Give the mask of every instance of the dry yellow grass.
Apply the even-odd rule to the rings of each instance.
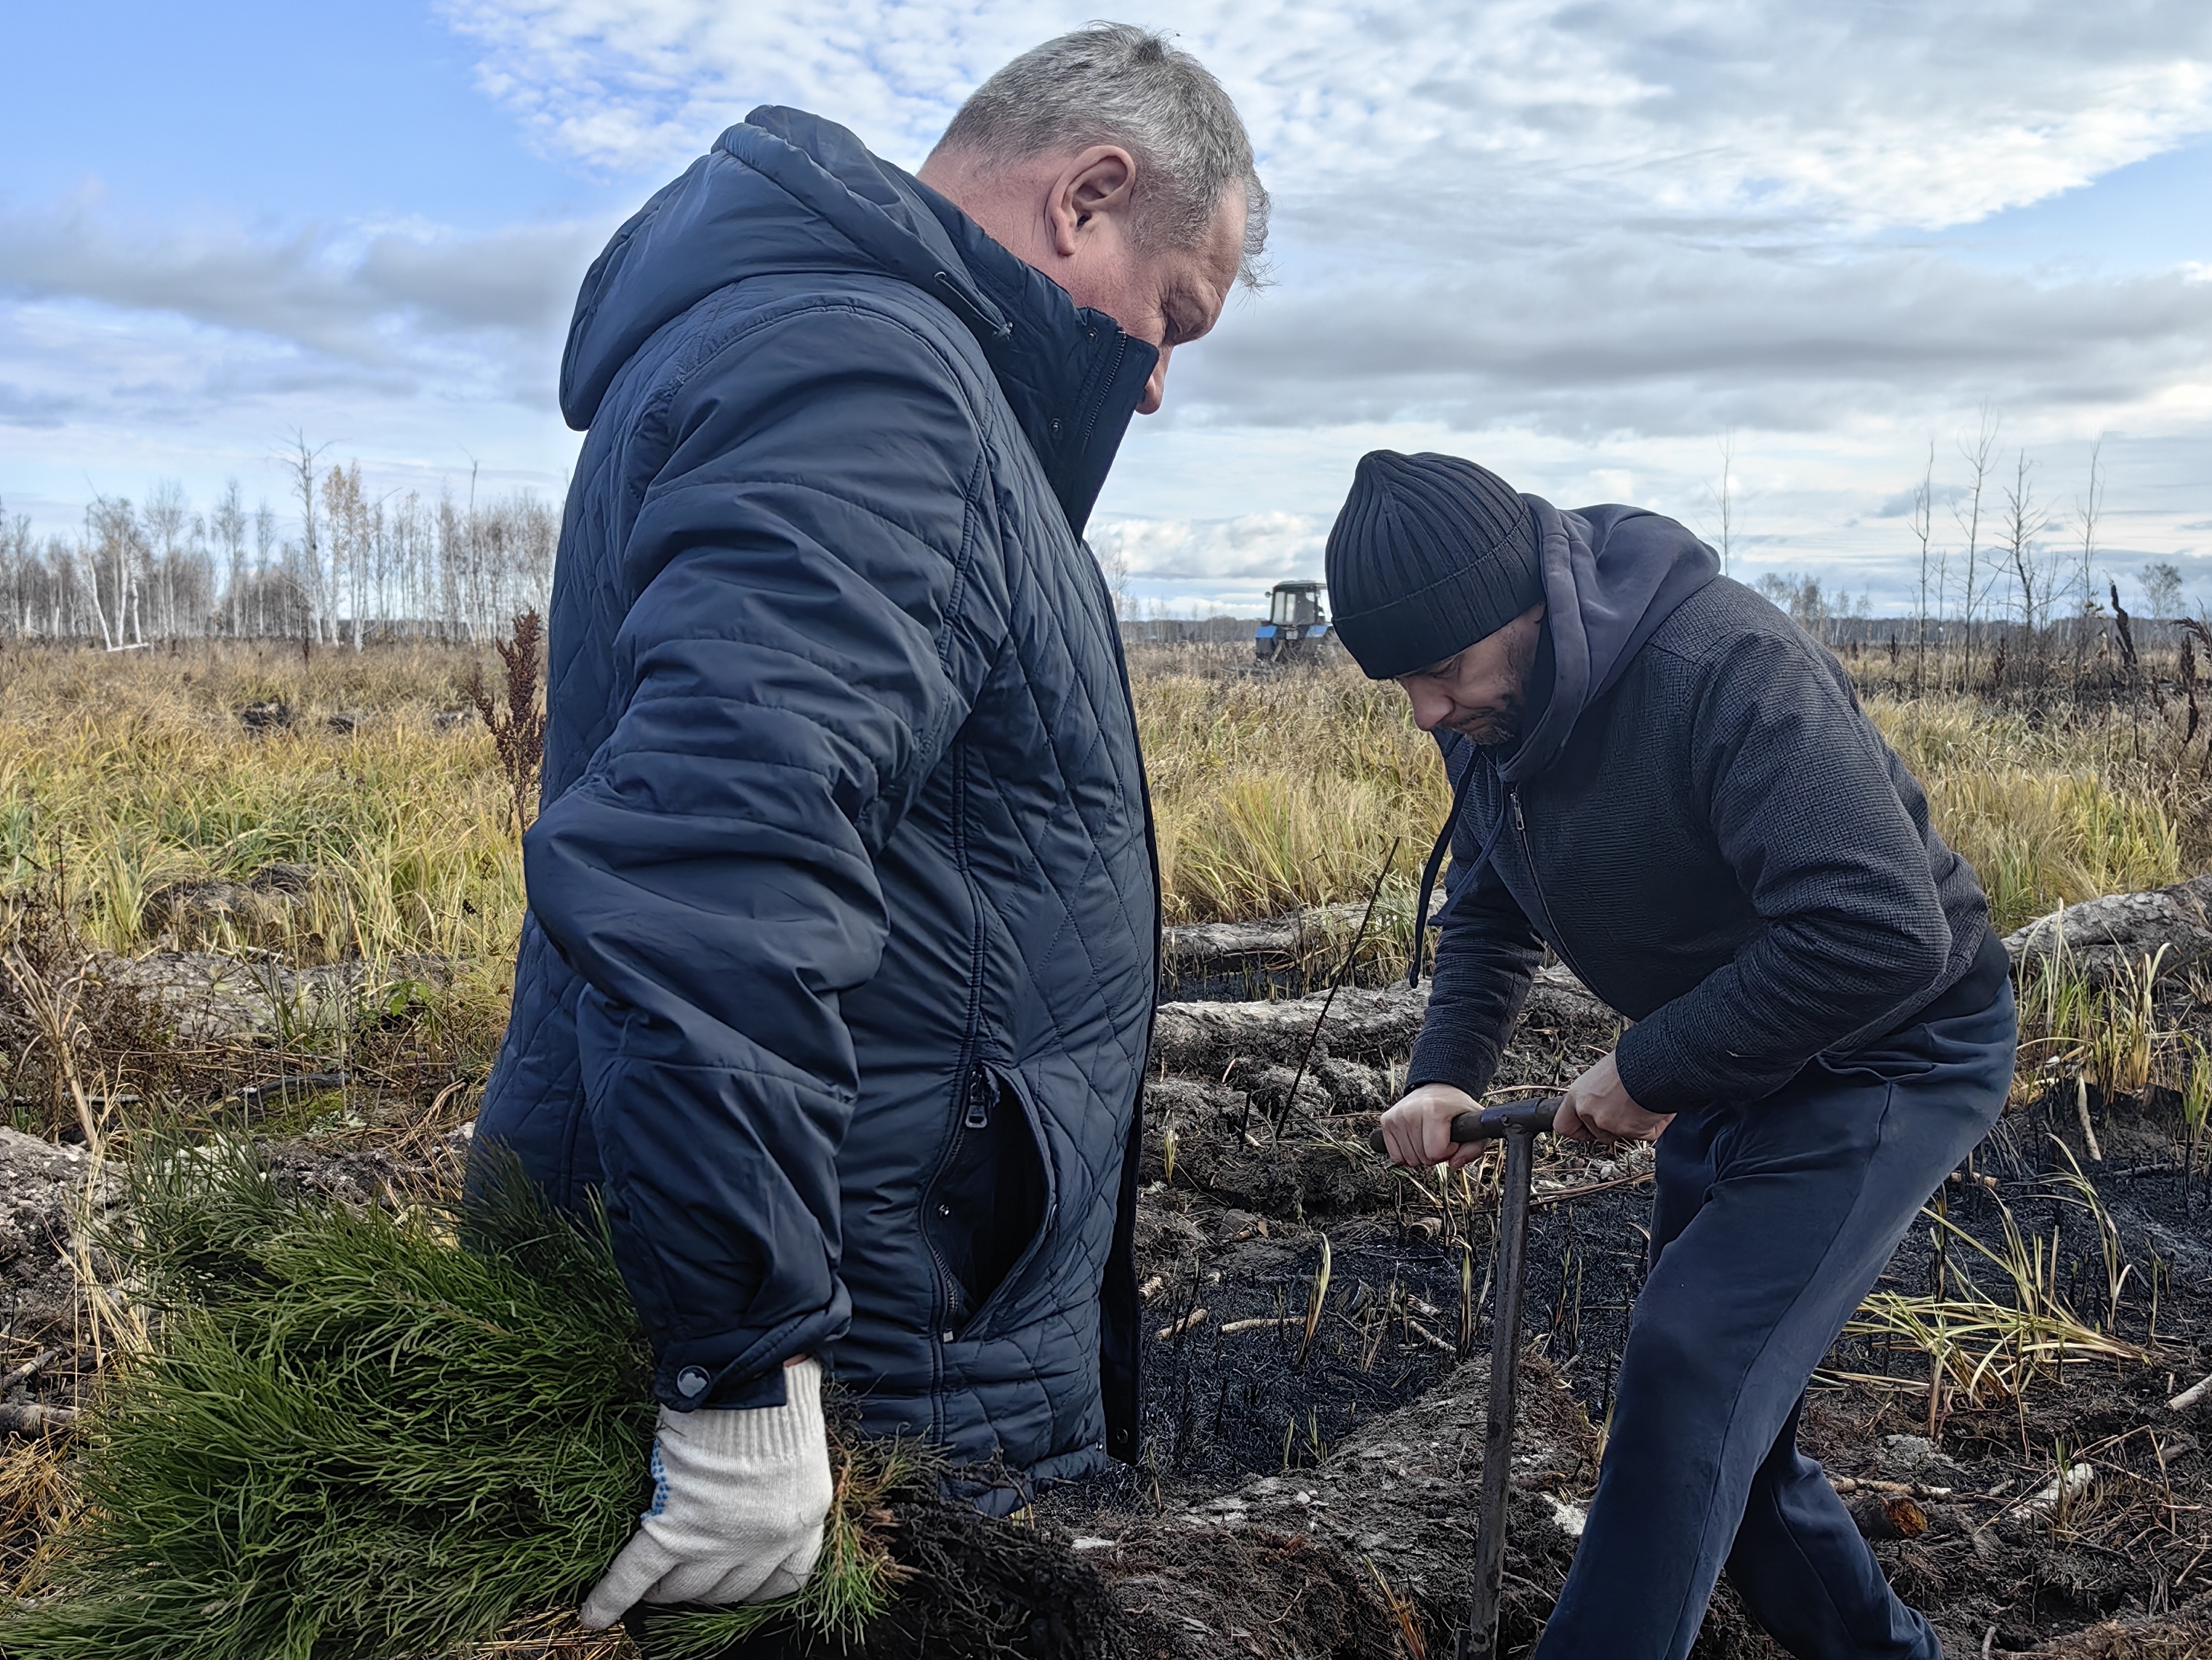
[[[2185,754],[2160,721],[2147,748],[2137,751],[2142,730],[2135,726],[2047,721],[2036,726],[2017,714],[1979,709],[1961,699],[1873,702],[1869,708],[1879,729],[1923,782],[1937,829],[1980,875],[1999,928],[2008,931],[2057,907],[2105,894],[2170,885],[2203,864],[2203,788],[2202,759]],[[2194,830],[2198,847],[2185,848],[2185,831]]]
[[[1268,678],[1244,674],[1236,656],[1188,648],[1135,655],[1140,721],[1152,780],[1170,921],[1232,919],[1363,897],[1394,836],[1406,837],[1396,886],[1410,880],[1449,803],[1433,742],[1413,728],[1401,695],[1346,671]],[[2208,861],[2205,759],[2154,713],[2147,724],[2050,719],[2040,722],[1954,698],[1869,702],[1875,723],[1924,782],[1936,827],[1981,874],[2000,928],[2010,930],[2058,906],[2103,894],[2169,885]]]
[[[1171,923],[1268,916],[1304,906],[1364,900],[1396,837],[1402,839],[1394,887],[1409,887],[1449,806],[1449,794],[1433,740],[1413,727],[1397,688],[1371,684],[1349,672],[1269,678],[1245,674],[1212,652],[1139,652],[1133,663],[1142,739],[1152,787],[1168,919]]]
[[[61,902],[90,944],[126,953],[156,945],[279,947],[301,962],[428,955],[472,962],[507,954],[523,913],[520,861],[490,740],[473,719],[441,727],[435,714],[459,703],[454,684],[471,659],[459,652],[415,648],[319,653],[311,664],[288,648],[234,648],[169,654],[14,651],[0,658],[0,889],[38,888]],[[278,864],[307,867],[318,878],[282,903],[227,916],[213,903],[186,911],[158,903],[173,885],[217,878],[242,883]],[[250,727],[240,711],[283,702],[289,724]]]
[[[20,1596],[39,1579],[51,1551],[52,1541],[77,1511],[78,1501],[67,1467],[68,1438],[59,1433],[47,1433],[0,1444],[0,1596]]]
[[[0,891],[65,895],[74,923],[93,944],[128,953],[162,945],[275,947],[302,961],[427,956],[503,966],[523,912],[520,862],[492,744],[474,720],[452,721],[473,654],[457,648],[392,647],[300,654],[274,644],[106,656],[94,651],[10,651],[0,656]],[[1400,694],[1349,672],[1254,676],[1234,648],[1139,650],[1133,663],[1170,922],[1239,918],[1364,898],[1394,840],[1402,840],[1388,909],[1400,910],[1448,801],[1433,744],[1413,727]],[[2003,927],[2095,893],[2169,883],[2206,860],[2203,764],[2164,724],[2032,723],[1954,700],[1873,702],[1875,719],[1927,783],[1938,825],[1982,873]],[[313,884],[264,907],[181,906],[175,885],[216,879],[243,883],[275,864],[313,868]],[[282,702],[289,724],[255,730],[239,712]]]

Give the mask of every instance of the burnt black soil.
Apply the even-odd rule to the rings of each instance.
[[[1121,1612],[1110,1632],[1039,1649],[1018,1633],[988,1645],[869,1649],[874,1653],[1376,1656],[1449,1651],[1473,1541],[1473,1465],[1440,1481],[1361,1462],[1409,1424],[1480,1435],[1488,1299],[1462,1313],[1462,1264],[1479,1291],[1491,1270],[1494,1199],[1477,1184],[1471,1204],[1384,1167],[1363,1148],[1370,1113],[1294,1112],[1279,1141],[1233,1087],[1171,1079],[1164,1091],[1178,1142],[1170,1175],[1158,1123],[1147,1150],[1140,1260],[1147,1289],[1146,1453],[1143,1463],[1041,1498],[1038,1542],[1090,1567]],[[2154,1659],[2212,1653],[2212,1470],[2202,1445],[2212,1414],[2175,1414],[2166,1399],[2212,1367],[2212,1172],[2190,1160],[2172,1097],[2089,1104],[2101,1160],[2090,1158],[2070,1086],[2014,1113],[1945,1189],[1945,1211],[1978,1240],[2002,1250],[2006,1223],[2057,1248],[2058,1291],[2078,1314],[2157,1353],[2154,1365],[2083,1360],[2030,1386],[2025,1400],[1948,1398],[1929,1436],[1924,1357],[1854,1338],[1838,1344],[1826,1371],[1894,1377],[1894,1387],[1828,1382],[1808,1401],[1804,1438],[1836,1478],[1910,1488],[1929,1523],[1919,1537],[1876,1545],[1899,1590],[1936,1622],[1950,1653]],[[1525,1406],[1516,1458],[1554,1456],[1566,1475],[1513,1501],[1504,1653],[1529,1654],[1572,1554],[1549,1502],[1587,1499],[1595,1444],[1643,1270],[1649,1170],[1551,1154],[1540,1167],[1525,1304],[1531,1372],[1550,1391],[1547,1423]],[[1723,1585],[1695,1653],[1702,1660],[1778,1656]],[[2096,1465],[2097,1481],[2058,1518],[2014,1514],[2064,1457]],[[2106,1236],[2094,1213],[2061,1180],[2069,1169],[2070,1149],[2110,1216],[2118,1263],[2134,1265],[2115,1314],[2106,1309]],[[1923,1227],[1900,1247],[1884,1286],[1917,1293],[1936,1286],[1936,1253]],[[1327,1238],[1330,1286],[1310,1343],[1304,1323]],[[1367,1477],[1356,1497],[1329,1487],[1350,1468]],[[1091,1609],[1089,1579],[1056,1593]],[[1340,1077],[1324,1093],[1350,1100],[1366,1092]],[[2002,1284],[1992,1266],[1974,1262],[1985,1288]]]
[[[1188,1067],[1155,1082],[1149,1104],[1138,1242],[1146,1336],[1146,1452],[1140,1464],[1048,1493],[1013,1526],[937,1499],[908,1498],[890,1516],[894,1549],[913,1572],[895,1610],[852,1652],[874,1657],[1259,1656],[1272,1660],[1447,1654],[1466,1602],[1483,1406],[1496,1204],[1494,1165],[1448,1184],[1392,1170],[1365,1147],[1403,1018],[1373,1017],[1332,1055],[1324,1045],[1292,1097],[1301,1031],[1187,1037]],[[2014,1110],[1942,1191],[1948,1219],[2000,1252],[2009,1225],[2057,1262],[2056,1291],[2079,1316],[2153,1353],[2152,1365],[2077,1359],[2013,1398],[1945,1396],[1930,1426],[1925,1355],[1852,1337],[1838,1344],[1806,1407],[1805,1444],[1841,1483],[1887,1483],[1911,1494],[1928,1522],[1917,1537],[1876,1545],[1898,1589],[1936,1622],[1950,1654],[2069,1660],[2170,1660],[2212,1655],[2212,1405],[2177,1414],[2167,1400],[2212,1370],[2212,1148],[2191,1149],[2172,1094],[2087,1102],[2094,1152],[2071,1083]],[[1650,1165],[1547,1148],[1540,1158],[1524,1303],[1528,1381],[1516,1449],[1504,1653],[1528,1656],[1573,1556],[1569,1518],[1595,1482],[1597,1441],[1644,1268]],[[75,1341],[40,1317],[33,1268],[52,1264],[61,1223],[27,1173],[1,1233],[21,1343]],[[1557,1085],[1612,1039],[1557,990],[1518,1036],[1500,1077],[1510,1085]],[[404,1159],[301,1144],[270,1147],[284,1178],[364,1203],[432,1180]],[[1920,1295],[1966,1268],[2002,1298],[2002,1276],[1954,1241],[1939,1256],[1925,1225],[1911,1233],[1884,1274],[1884,1288]],[[1777,1654],[1723,1585],[1695,1651],[1698,1660],[1769,1660]],[[2017,1513],[2062,1463],[2088,1462],[2097,1479],[2059,1515]],[[15,1385],[14,1404],[67,1404],[75,1366],[61,1363]],[[746,1645],[746,1655],[811,1654],[786,1634]],[[2205,1027],[2195,1006],[2161,1011],[2163,1025]],[[2077,1165],[2107,1224],[2065,1181]],[[1328,1289],[1307,1335],[1326,1243]]]
[[[1449,1652],[1470,1586],[1495,1198],[1481,1167],[1463,1190],[1390,1171],[1364,1147],[1377,1081],[1340,1062],[1301,1095],[1279,1138],[1232,1084],[1170,1078],[1157,1091],[1139,1241],[1147,1331],[1145,1461],[1042,1495],[1020,1525],[984,1522],[954,1505],[912,1503],[897,1511],[896,1549],[915,1572],[896,1611],[855,1651],[872,1657],[1259,1655],[1270,1660],[1361,1660]],[[1929,1434],[1926,1357],[1852,1337],[1838,1345],[1807,1405],[1804,1440],[1835,1478],[1909,1493],[1927,1523],[1917,1537],[1875,1546],[1899,1591],[1935,1620],[1953,1656],[2037,1655],[2045,1660],[2171,1660],[2212,1654],[2212,1413],[2174,1414],[2167,1398],[2212,1367],[2212,1174],[2191,1161],[2170,1096],[2089,1104],[2100,1159],[2091,1158],[2070,1087],[2013,1113],[1944,1191],[1948,1217],[1995,1250],[2011,1225],[2057,1251],[2058,1290],[2078,1315],[2157,1353],[2154,1365],[2080,1360],[2012,1398],[1947,1399]],[[1516,1452],[1503,1654],[1529,1656],[1573,1556],[1566,1520],[1595,1482],[1597,1437],[1643,1269],[1650,1167],[1552,1151],[1540,1162],[1524,1310],[1529,1344]],[[1772,1660],[1779,1654],[1723,1584],[1693,1653],[1697,1660]],[[2016,1513],[2063,1460],[2094,1463],[2098,1479],[2059,1516]],[[2116,1311],[2107,1310],[2106,1236],[2094,1213],[2064,1184],[2069,1149],[2096,1189],[2119,1266],[2134,1265]],[[1885,1286],[1919,1293],[1937,1285],[1937,1255],[1923,1227],[1900,1247]],[[1321,1317],[1306,1330],[1326,1240],[1330,1273]],[[747,1645],[745,1654],[813,1654],[781,1639]],[[1955,1276],[1963,1248],[1953,1241],[1942,1272]]]
[[[1486,1346],[1494,1253],[1495,1166],[1480,1169],[1466,1197],[1389,1167],[1364,1146],[1374,1119],[1366,1113],[1310,1119],[1276,1137],[1263,1119],[1245,1117],[1238,1094],[1171,1080],[1179,1146],[1171,1180],[1158,1128],[1148,1141],[1139,1256],[1153,1339],[1146,1349],[1147,1462],[1134,1481],[1212,1483],[1310,1466],[1360,1423],[1419,1396],[1462,1356]],[[1596,1418],[1602,1418],[1627,1317],[1643,1274],[1649,1164],[1550,1163],[1531,1230],[1523,1330]],[[1331,1282],[1310,1345],[1303,1323],[1327,1237]],[[1562,1201],[1559,1193],[1611,1180],[1620,1184]],[[1235,1325],[1255,1319],[1282,1323],[1237,1333]]]
[[[1047,1526],[1010,1527],[982,1517],[967,1504],[917,1497],[890,1506],[887,1532],[907,1577],[892,1610],[869,1627],[856,1645],[784,1628],[769,1630],[726,1651],[730,1660],[813,1660],[831,1656],[854,1660],[904,1660],[904,1657],[1040,1660],[1082,1656],[1109,1660],[1138,1655],[1141,1624],[1127,1618],[1097,1573],[1071,1549],[1067,1535]],[[630,1623],[647,1660],[669,1654],[649,1618]]]
[[[2152,1351],[2152,1365],[2085,1359],[2033,1382],[2021,1398],[1945,1399],[1936,1434],[1929,1436],[1925,1359],[1847,1339],[1830,1359],[1837,1371],[1896,1373],[1913,1388],[1819,1389],[1808,1409],[1805,1442],[1835,1476],[1894,1479],[1952,1492],[1927,1505],[1931,1526],[1918,1541],[1880,1547],[1899,1591],[1929,1614],[1955,1652],[2044,1651],[2105,1655],[2212,1654],[2212,1466],[2201,1443],[2212,1431],[2212,1413],[2175,1414],[2166,1401],[2212,1367],[2212,1197],[2201,1148],[2193,1161],[2171,1092],[2088,1104],[2100,1160],[2092,1156],[2071,1085],[2008,1116],[1948,1186],[1940,1202],[1949,1217],[1983,1242],[2001,1249],[2007,1219],[2057,1260],[2057,1288],[2076,1314]],[[2098,1481],[2058,1524],[2017,1517],[2012,1508],[2049,1481],[2061,1456],[2095,1465]],[[1920,1293],[1936,1285],[1940,1262],[1928,1228],[1910,1235],[1884,1275],[1885,1286]],[[2116,1310],[2107,1292],[2106,1234],[2092,1207],[2063,1180],[2079,1164],[2112,1225],[2114,1267],[2130,1271]],[[1965,1258],[1985,1289],[2001,1281],[1991,1264]],[[1954,1241],[1940,1268],[1948,1274],[1963,1260]]]

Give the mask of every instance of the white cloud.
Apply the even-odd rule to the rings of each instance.
[[[1828,538],[1826,528],[1878,514],[1912,473],[1906,454],[1986,398],[2013,413],[2017,431],[2048,444],[2117,422],[2168,429],[2201,419],[2212,387],[2212,301],[2180,271],[2063,281],[1972,263],[1923,234],[2073,189],[2212,128],[2212,9],[2088,10],[2060,0],[1977,0],[1906,11],[1758,0],[1502,0],[1487,5],[1401,0],[1355,8],[1304,0],[1192,0],[1172,15],[1181,40],[1222,76],[1249,122],[1278,209],[1278,288],[1237,301],[1214,338],[1176,358],[1165,419],[1133,443],[1094,535],[1155,593],[1316,572],[1333,502],[1268,455],[1330,450],[1334,478],[1370,441],[1423,443],[1507,457],[1563,499],[1632,498],[1693,520],[1705,508],[1712,434],[1741,429],[1746,457],[1821,449],[1817,482],[1755,491],[1777,556],[1875,557],[1878,537]],[[605,167],[673,169],[757,102],[793,102],[833,116],[894,160],[916,163],[969,88],[1014,52],[1096,14],[1087,4],[833,0],[798,11],[701,0],[449,0],[449,16],[483,44],[485,79],[552,150]],[[1172,506],[1136,469],[1163,459],[1172,447],[1226,441],[1246,465],[1181,464]]]
[[[1564,502],[1626,497],[1697,521],[1719,430],[1735,428],[1751,534],[1762,558],[1869,568],[1886,558],[1926,439],[1989,398],[2020,439],[2048,448],[2112,425],[2137,435],[2136,499],[2160,502],[2143,545],[2176,546],[2167,526],[2203,514],[2203,435],[2212,419],[2212,288],[2203,265],[2081,279],[1968,258],[1931,233],[2052,197],[2212,130],[2212,6],[2082,7],[2068,0],[1960,0],[1935,7],[1815,6],[1799,0],[1188,0],[1161,15],[1235,93],[1277,198],[1279,288],[1238,300],[1217,337],[1176,357],[1167,417],[1141,424],[1096,521],[1095,540],[1161,594],[1256,593],[1280,575],[1312,574],[1350,461],[1371,444],[1462,448]],[[418,223],[131,226],[83,198],[0,210],[0,424],[63,492],[83,452],[161,454],[214,423],[234,456],[300,423],[404,461],[501,431],[549,477],[570,451],[549,410],[568,304],[608,225],[515,225],[474,234]],[[792,102],[839,119],[895,161],[917,163],[963,94],[1010,55],[1097,14],[1087,0],[814,0],[802,8],[726,0],[441,0],[479,52],[481,83],[552,155],[651,183],[678,168],[757,102]]]
[[[1221,520],[1103,517],[1090,526],[1090,541],[1103,563],[1131,579],[1157,585],[1194,581],[1212,582],[1317,570],[1330,520],[1320,515],[1271,510]]]
[[[465,236],[433,226],[307,225],[269,235],[222,223],[172,228],[125,224],[103,211],[96,195],[81,195],[41,210],[0,212],[0,289],[22,303],[87,302],[119,313],[165,316],[366,369],[435,372],[454,367],[456,356],[526,375],[549,398],[562,328],[583,270],[605,234],[604,227],[569,224],[511,226]]]
[[[1393,208],[1432,199],[1475,204],[1501,188],[1562,202],[1606,197],[1668,213],[1816,216],[1858,226],[1955,224],[2074,186],[2212,127],[2212,14],[2199,7],[2084,8],[2066,0],[1979,0],[1918,9],[1816,7],[1795,0],[1500,0],[1489,5],[1396,0],[1357,8],[1302,0],[1184,0],[1173,25],[1237,94],[1288,213],[1382,187]],[[757,101],[795,101],[837,116],[887,154],[916,160],[966,90],[1014,52],[1091,16],[1089,7],[1031,1],[983,10],[957,0],[830,0],[804,8],[729,5],[726,0],[447,0],[451,19],[484,44],[484,84],[520,112],[549,146],[605,167],[672,166]]]
[[[1522,422],[1562,435],[1821,429],[1932,402],[2106,411],[2132,409],[2212,380],[2212,287],[2170,274],[2048,284],[1917,251],[1878,250],[1852,259],[1783,260],[1753,251],[1606,228],[1553,251],[1504,252],[1456,270],[1336,277],[1302,290],[1291,284],[1228,317],[1216,337],[1176,362],[1170,391],[1186,419],[1295,425],[1427,417],[1469,429]]]
[[[483,43],[482,84],[517,112],[548,149],[617,171],[672,170],[705,148],[714,134],[761,102],[790,102],[835,113],[884,153],[915,161],[956,100],[1012,53],[1068,26],[1060,6],[1016,3],[981,16],[955,5],[868,3],[868,0],[824,0],[804,7],[732,4],[726,0],[447,0],[444,10],[455,26]]]

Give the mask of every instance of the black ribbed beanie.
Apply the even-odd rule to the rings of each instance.
[[[1364,455],[1326,545],[1326,572],[1333,623],[1340,637],[1370,678],[1389,678],[1439,662],[1499,629],[1544,598],[1535,520],[1527,503],[1504,481],[1481,466],[1456,457],[1376,451]]]

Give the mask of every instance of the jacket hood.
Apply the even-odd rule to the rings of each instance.
[[[1546,626],[1553,675],[1547,702],[1521,744],[1498,768],[1500,779],[1510,785],[1540,773],[1556,759],[1583,710],[1612,688],[1638,651],[1677,606],[1720,574],[1717,554],[1679,522],[1642,509],[1610,504],[1563,513],[1539,497],[1523,496],[1536,520],[1547,610]]]
[[[559,392],[563,417],[577,430],[588,427],[617,374],[655,332],[717,289],[750,277],[801,272],[878,274],[908,282],[947,306],[974,334],[1079,535],[1157,359],[1157,351],[1099,311],[1077,307],[1061,288],[997,244],[948,199],[867,150],[845,127],[794,109],[763,106],[721,135],[711,150],[655,195],[619,229],[585,276],[564,353]]]

